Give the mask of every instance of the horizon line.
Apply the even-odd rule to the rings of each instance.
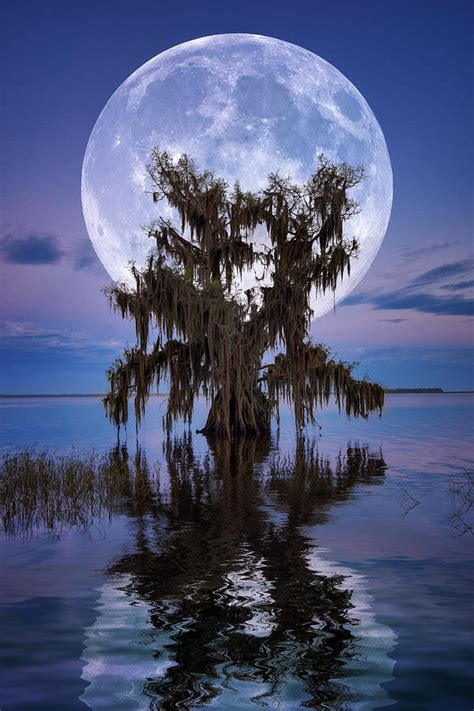
[[[391,388],[384,388],[386,394],[474,394],[474,389],[445,390],[438,387],[415,387],[411,388],[407,387]],[[15,393],[0,393],[0,399],[27,398],[43,398],[80,397],[98,397],[102,398],[106,397],[107,393]],[[149,397],[160,397],[169,396],[169,392],[161,393],[150,393]]]

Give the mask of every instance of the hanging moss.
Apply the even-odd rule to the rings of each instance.
[[[312,314],[309,297],[333,291],[350,268],[350,259],[358,253],[358,242],[344,240],[344,222],[359,209],[347,193],[364,178],[363,169],[332,163],[321,155],[318,170],[304,185],[296,185],[278,175],[270,175],[266,188],[257,193],[243,192],[237,183],[232,190],[209,172],[200,172],[186,154],[175,163],[167,153],[155,148],[148,170],[154,202],[164,200],[179,212],[180,229],[162,218],[147,227],[147,235],[156,242],[156,251],[142,271],[132,266],[135,289],[116,284],[106,290],[113,309],[135,322],[137,341],[108,371],[110,390],[104,401],[108,417],[118,426],[128,420],[128,398],[135,396],[135,416],[140,423],[151,388],[168,379],[170,392],[165,423],[167,429],[178,416],[190,422],[195,397],[202,392],[212,403],[203,433],[231,437],[268,432],[272,415],[277,415],[281,399],[292,402],[298,428],[314,420],[315,412],[334,396],[338,405],[350,415],[366,417],[371,411],[382,409],[384,393],[379,385],[353,379],[349,364],[334,361],[323,346],[311,344],[308,335]],[[267,270],[272,274],[270,285],[246,290],[244,300],[232,290],[246,269]],[[271,245],[261,252],[250,241],[257,226],[266,227]],[[284,349],[270,365],[261,366],[266,352],[278,348]],[[150,327],[156,335],[155,343],[150,347]],[[190,239],[183,237],[187,229]]]

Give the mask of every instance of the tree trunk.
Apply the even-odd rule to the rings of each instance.
[[[269,433],[271,424],[271,412],[268,398],[257,388],[251,393],[244,391],[240,392],[238,397],[233,390],[227,408],[222,395],[222,390],[217,394],[212,403],[204,428],[196,431],[203,434],[213,436],[222,436],[232,439],[240,437],[253,437]]]

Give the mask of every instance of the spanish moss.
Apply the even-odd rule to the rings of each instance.
[[[153,152],[148,171],[153,202],[166,202],[179,218],[179,226],[161,217],[146,229],[156,249],[143,270],[131,266],[135,287],[116,284],[105,290],[113,308],[136,324],[136,345],[127,349],[108,371],[109,392],[104,401],[107,415],[118,427],[128,421],[128,399],[133,396],[136,420],[140,424],[151,389],[168,382],[169,396],[164,425],[168,429],[177,417],[190,423],[195,398],[202,393],[211,405],[202,433],[229,438],[267,433],[283,399],[292,404],[298,430],[315,419],[316,410],[334,398],[339,408],[352,416],[367,417],[370,412],[382,410],[384,394],[381,386],[352,377],[352,364],[336,361],[325,346],[311,342],[309,333],[313,312],[310,304],[319,296],[334,291],[345,275],[350,273],[351,260],[358,255],[358,242],[344,238],[344,223],[358,211],[357,204],[348,193],[365,178],[363,168],[333,163],[321,155],[317,172],[301,186],[277,174],[269,175],[266,187],[257,193],[242,191],[238,183],[232,188],[208,171],[202,172],[186,154],[175,160],[157,148]],[[242,276],[247,269],[270,276],[261,285],[242,290]],[[267,247],[259,247],[256,229],[267,232]],[[277,352],[273,362],[267,362],[268,354]]]

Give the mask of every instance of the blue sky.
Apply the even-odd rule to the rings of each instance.
[[[473,148],[472,6],[470,2],[413,1],[269,2],[115,2],[21,2],[5,5],[2,50],[4,67],[1,116],[0,261],[2,297],[0,308],[0,392],[102,392],[106,386],[104,372],[134,331],[110,311],[100,289],[110,281],[92,249],[83,223],[80,199],[80,173],[86,143],[98,115],[113,91],[142,63],[171,46],[199,36],[229,32],[251,32],[277,37],[304,46],[333,64],[351,80],[367,99],[385,134],[394,173],[394,203],[391,221],[382,249],[367,276],[342,306],[313,324],[314,339],[328,343],[342,358],[360,361],[360,371],[390,386],[437,386],[456,389],[474,387],[472,364]]]

